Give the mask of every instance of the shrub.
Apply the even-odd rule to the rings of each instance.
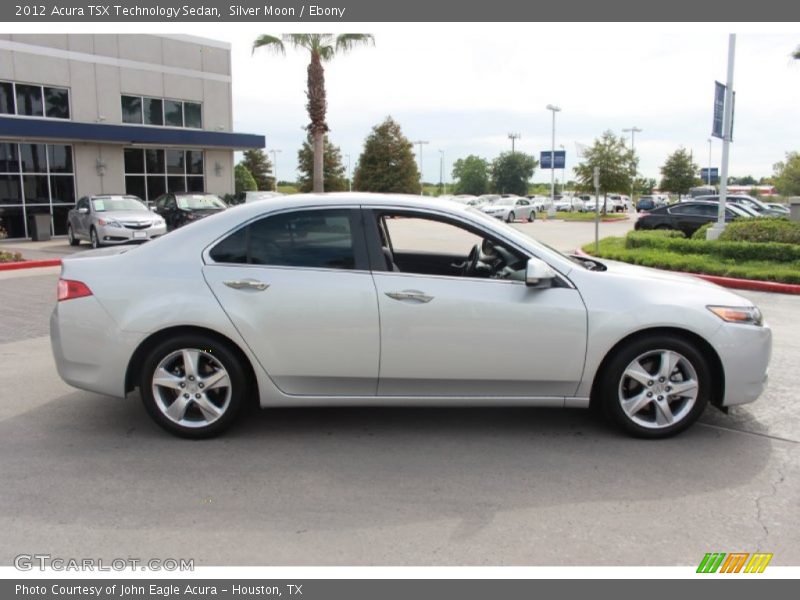
[[[781,262],[790,262],[800,260],[800,245],[773,242],[763,243],[740,241],[707,241],[703,239],[689,239],[660,235],[662,232],[634,232],[628,233],[625,239],[625,249],[653,249],[683,254],[712,255],[720,258],[744,261],[751,260],[757,260]]]
[[[695,231],[691,238],[691,239],[706,240],[707,236],[707,232],[715,223],[707,223]]]
[[[0,263],[14,262],[18,262],[23,260],[21,253],[17,252],[12,253],[10,252],[0,251]]]
[[[720,237],[720,241],[772,242],[800,245],[800,222],[793,222],[781,217],[765,218],[739,220],[728,224]]]

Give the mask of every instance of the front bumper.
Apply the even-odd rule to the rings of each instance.
[[[96,227],[99,240],[103,244],[121,244],[133,242],[144,242],[164,235],[167,231],[166,225],[154,226],[143,229],[133,229],[126,227],[99,226]]]
[[[755,401],[766,387],[768,367],[771,356],[772,342],[772,333],[770,328],[766,325],[760,327],[749,325],[726,323],[717,332],[710,341],[717,351],[721,360],[725,376],[725,390],[721,406],[733,406]]]

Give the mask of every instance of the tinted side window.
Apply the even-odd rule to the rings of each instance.
[[[278,266],[347,269],[356,269],[356,252],[352,225],[353,211],[345,209],[333,209],[290,212],[261,219],[235,232],[212,249],[209,257],[218,262],[243,263]]]

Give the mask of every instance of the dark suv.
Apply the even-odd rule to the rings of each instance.
[[[166,220],[168,232],[186,224],[219,212],[229,207],[216,195],[202,192],[176,192],[164,194],[155,200],[155,211]]]

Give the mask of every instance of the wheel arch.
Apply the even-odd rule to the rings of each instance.
[[[225,335],[209,328],[198,326],[173,326],[155,332],[142,341],[133,353],[126,369],[125,382],[125,393],[130,392],[137,387],[139,371],[147,355],[155,346],[172,337],[180,335],[193,334],[206,335],[215,339],[226,346],[237,355],[245,369],[248,377],[248,382],[251,386],[250,392],[255,398],[259,398],[259,389],[258,382],[254,368],[247,355],[238,344]]]
[[[714,379],[720,381],[721,385],[712,387],[712,396],[709,403],[720,408],[725,392],[725,375],[721,360],[718,354],[711,344],[694,332],[678,327],[657,327],[637,331],[629,334],[617,342],[613,347],[609,349],[595,372],[590,394],[590,406],[596,407],[596,400],[599,396],[601,379],[609,363],[616,353],[625,345],[635,340],[658,335],[671,335],[679,337],[696,346],[701,353],[707,358]]]

